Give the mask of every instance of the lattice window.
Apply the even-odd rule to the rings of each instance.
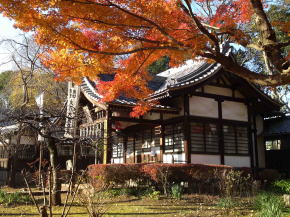
[[[134,144],[134,137],[130,136],[127,138],[127,155],[129,155],[133,153],[134,151],[134,146],[133,148]]]
[[[151,147],[152,139],[152,130],[150,129],[148,129],[144,131],[143,136],[143,142],[142,147],[143,149],[147,149]]]
[[[164,135],[165,133],[165,152],[172,152],[183,151],[184,149],[184,128],[182,123],[177,123],[179,124],[170,125],[166,125]]]
[[[214,153],[218,153],[219,151],[218,138],[217,125],[213,123],[206,123],[192,122],[191,125],[191,148],[192,152],[199,152]]]
[[[225,125],[223,126],[224,140],[224,152],[227,154],[248,154],[249,150],[248,149],[248,128],[243,126],[237,126]]]

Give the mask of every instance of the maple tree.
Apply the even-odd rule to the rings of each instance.
[[[50,48],[47,52],[42,55],[42,60],[57,74],[59,79],[70,79],[78,83],[84,75],[92,79],[98,79],[98,75],[104,73],[115,73],[114,81],[100,82],[98,86],[99,90],[104,96],[104,100],[110,101],[121,95],[136,98],[140,103],[141,107],[135,107],[135,113],[143,112],[151,108],[143,101],[152,91],[146,86],[151,77],[148,72],[148,65],[164,56],[170,57],[170,66],[177,66],[181,64],[187,59],[199,57],[218,62],[227,70],[257,84],[272,86],[290,84],[290,72],[289,55],[282,51],[284,47],[289,46],[289,37],[282,41],[277,39],[274,26],[285,32],[289,35],[289,21],[271,22],[265,12],[266,4],[261,0],[136,0],[0,0],[0,10],[6,16],[16,21],[16,27],[26,31],[33,31],[37,42]],[[225,41],[240,45],[245,49],[254,49],[264,55],[266,64],[269,69],[269,73],[256,73],[250,69],[237,63],[233,57],[224,55],[220,48]],[[248,24],[254,27],[252,31],[248,32]]]

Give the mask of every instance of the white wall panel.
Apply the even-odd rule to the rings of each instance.
[[[217,95],[226,96],[230,96],[231,98],[232,94],[232,89],[228,88],[218,87],[209,85],[205,85],[204,88],[205,93],[215,94]]]
[[[244,103],[229,101],[225,101],[223,102],[222,103],[222,113],[223,119],[235,120],[242,121],[248,121],[248,114],[247,107]]]
[[[250,157],[248,156],[225,156],[225,165],[236,167],[250,167]]]
[[[174,163],[185,163],[185,154],[183,153],[181,154],[164,154],[163,157],[163,163],[173,163],[174,160]]]
[[[190,108],[190,115],[198,116],[209,117],[218,118],[218,103],[214,99],[203,97],[196,96],[192,96],[189,100]]]
[[[220,160],[220,155],[214,155],[198,154],[191,154],[191,163],[194,164],[215,164],[219,165],[221,163]]]
[[[112,158],[112,163],[117,164],[123,163],[123,158],[114,158],[113,160]]]

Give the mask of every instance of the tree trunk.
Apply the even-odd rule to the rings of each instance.
[[[58,166],[58,165],[57,146],[56,148],[55,140],[52,138],[48,138],[47,141],[48,148],[50,157],[50,161],[52,176],[52,205],[61,205],[61,182],[59,178],[59,173],[57,168]]]

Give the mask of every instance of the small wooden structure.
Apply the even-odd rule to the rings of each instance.
[[[271,117],[265,120],[265,126],[264,135],[265,139],[266,157],[266,168],[276,169],[290,173],[290,157],[289,159],[290,153],[290,116],[284,115],[278,115],[280,116]]]

